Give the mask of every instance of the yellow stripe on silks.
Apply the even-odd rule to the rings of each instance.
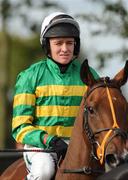
[[[22,143],[24,138],[28,132],[35,130],[39,130],[38,129],[46,131],[49,135],[56,135],[62,137],[70,137],[72,132],[73,127],[69,127],[57,126],[33,126],[35,127],[31,126],[27,126],[29,127],[24,127],[19,133],[16,138],[16,141]]]
[[[16,141],[22,143],[25,136],[28,132],[38,129],[32,126],[28,126],[23,128],[22,129],[19,133],[18,133],[16,137]]]
[[[24,124],[25,123],[32,123],[33,119],[33,117],[31,116],[18,116],[14,118],[13,117],[12,123],[12,127],[13,129],[19,126],[20,125]]]
[[[59,126],[34,126],[36,127],[47,132],[47,133],[51,135],[55,135],[63,137],[70,137],[71,135],[71,131],[72,133],[73,126],[69,127]]]
[[[46,116],[54,116],[69,117],[76,117],[77,114],[79,109],[79,106],[69,106],[71,107],[67,106],[37,106],[36,109],[36,115],[37,117]]]
[[[15,107],[16,106],[24,104],[27,105],[33,105],[34,107],[35,103],[35,95],[31,94],[24,93],[22,94],[15,95],[14,100],[13,106]]]
[[[46,96],[83,96],[87,89],[87,88],[86,84],[85,86],[73,86],[69,85],[71,86],[54,85],[49,85],[47,86],[40,86],[36,88],[36,95],[37,97]]]

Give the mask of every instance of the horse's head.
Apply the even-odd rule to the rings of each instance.
[[[126,157],[128,157],[128,152],[126,146],[127,139],[128,119],[128,104],[121,92],[121,86],[127,82],[128,74],[128,62],[127,60],[125,66],[112,80],[108,77],[103,78],[95,79],[89,67],[87,59],[85,60],[81,67],[81,78],[84,83],[88,85],[88,89],[84,97],[85,99],[85,103],[84,124],[84,128],[91,144],[92,148],[93,156],[103,164],[107,165],[107,168],[110,169],[119,165],[120,164],[125,162]]]

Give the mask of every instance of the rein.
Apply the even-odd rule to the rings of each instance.
[[[71,169],[63,169],[60,167],[61,159],[62,161],[61,156],[60,158],[57,165],[58,170],[62,173],[70,173],[81,174],[88,175],[95,174],[95,175],[99,174],[103,174],[104,172],[104,171],[97,169],[91,169],[93,168],[86,166],[88,167],[85,166],[81,168]]]
[[[44,152],[48,153],[55,152],[54,150],[50,149],[44,149],[46,150],[42,149],[38,149],[34,148],[36,149],[2,149],[4,150],[0,149],[0,153],[17,153],[30,152]]]
[[[76,169],[60,169],[62,173],[71,173],[82,174],[86,175],[95,174],[96,175],[97,174],[101,174],[105,171],[102,171],[98,169],[93,169],[89,167],[85,167],[84,165],[84,167]]]

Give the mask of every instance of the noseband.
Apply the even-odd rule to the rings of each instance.
[[[84,128],[88,137],[89,140],[92,146],[92,155],[96,160],[100,160],[100,163],[103,164],[105,152],[108,145],[112,140],[114,137],[118,136],[122,136],[125,141],[127,138],[127,133],[119,128],[117,121],[113,104],[112,99],[109,88],[115,88],[119,90],[120,92],[120,88],[115,84],[111,83],[108,77],[105,77],[102,82],[99,83],[92,87],[87,93],[85,99],[85,104],[84,115],[85,113],[84,120]],[[86,104],[86,101],[87,99],[94,90],[101,87],[104,87],[106,89],[107,97],[108,97],[109,103],[111,110],[113,121],[113,126],[110,128],[105,128],[99,129],[95,132],[92,132],[92,130],[89,125],[88,120],[89,116],[88,112],[89,110]],[[95,136],[100,133],[105,131],[107,132],[101,144],[96,140]],[[97,145],[97,149],[96,147]]]

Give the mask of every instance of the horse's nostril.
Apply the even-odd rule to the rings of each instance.
[[[119,163],[117,156],[114,154],[107,154],[106,157],[106,162],[108,165],[108,166],[112,167],[116,167]]]

